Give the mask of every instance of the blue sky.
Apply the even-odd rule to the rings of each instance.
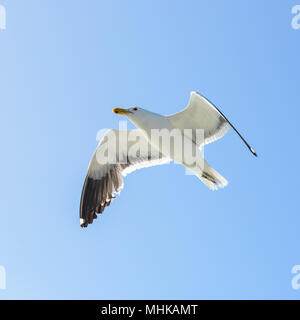
[[[7,29],[0,30],[1,158],[0,264],[6,268],[7,290],[0,290],[0,299],[148,299],[300,299],[300,290],[291,289],[292,267],[300,264],[299,235],[300,216],[299,211],[299,67],[300,31],[291,28],[293,1],[113,1],[36,0],[16,1],[0,0],[7,10]],[[110,112],[113,107],[137,105],[161,114],[172,114],[186,106],[192,90],[201,92],[217,105],[236,126],[258,153],[259,158],[255,159],[233,131],[205,149],[206,160],[230,182],[227,188],[212,193],[196,177],[184,175],[184,168],[177,165],[160,166],[137,171],[126,178],[124,189],[119,197],[91,227],[80,229],[78,215],[81,190],[89,160],[96,146],[96,132],[103,128],[117,128],[119,117]]]

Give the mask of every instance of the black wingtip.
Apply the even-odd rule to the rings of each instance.
[[[80,220],[80,224],[81,228],[85,228],[88,227],[88,223],[89,224],[87,220],[81,218]]]
[[[257,153],[250,147],[251,148],[249,148],[252,154],[256,157],[258,157]]]

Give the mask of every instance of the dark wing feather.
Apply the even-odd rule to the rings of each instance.
[[[131,172],[142,167],[146,167],[166,163],[170,160],[165,158],[160,154],[154,158],[149,155],[146,155],[127,158],[127,163],[119,163],[113,164],[109,163],[105,164],[98,164],[96,157],[97,149],[90,164],[87,176],[84,183],[81,196],[80,211],[80,224],[82,227],[86,227],[94,222],[92,221],[97,218],[97,214],[101,214],[107,206],[109,206],[111,202],[120,192],[123,187],[123,178],[122,174],[130,173]],[[148,142],[142,133],[140,138],[143,143],[148,143]],[[117,135],[119,134],[119,130],[114,130]],[[132,141],[128,141],[129,147]],[[99,145],[101,147],[101,141]],[[118,154],[116,158],[118,159]]]
[[[97,218],[97,213],[102,213],[106,207],[110,205],[111,201],[115,198],[115,194],[120,193],[122,186],[119,182],[123,180],[118,164],[117,164],[111,168],[110,171],[105,174],[105,176],[100,179],[95,179],[88,176],[86,177],[83,188],[81,198],[80,211],[81,227],[87,227],[88,225],[93,223],[93,219]]]

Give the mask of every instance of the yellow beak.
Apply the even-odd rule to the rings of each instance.
[[[131,111],[125,109],[119,108],[115,108],[112,110],[115,114],[126,115],[132,113]]]

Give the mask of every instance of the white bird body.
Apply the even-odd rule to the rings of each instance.
[[[169,130],[173,129],[173,127],[167,117],[161,115],[141,108],[139,108],[133,113],[128,113],[127,117],[136,127],[144,131],[147,135],[149,138],[151,135],[151,130],[154,129],[169,129]],[[153,124],[155,124],[155,127],[153,127]]]
[[[175,156],[174,144],[170,143],[170,149],[162,147],[162,141],[153,139],[152,135],[154,130],[158,130],[158,132],[162,130],[166,130],[166,132],[170,132],[175,128],[171,124],[167,117],[161,115],[156,113],[151,112],[147,110],[139,108],[136,112],[127,115],[128,119],[138,128],[143,132],[147,140],[152,147],[160,152],[167,158],[174,160]],[[152,125],[155,124],[155,126]]]
[[[184,131],[175,127],[172,124],[168,117],[155,113],[149,111],[141,108],[139,108],[136,112],[128,114],[127,117],[136,127],[142,130],[146,138],[151,146],[163,154],[167,158],[181,164],[185,166],[195,173],[199,174],[200,172],[196,171],[197,168],[195,168],[184,161],[184,151],[182,147],[177,153],[176,146],[173,142],[169,144],[169,148],[165,146],[161,140],[153,139],[153,130],[157,129],[159,133],[159,131],[163,133],[166,132],[175,133],[178,129],[178,140],[183,141],[189,140],[192,145],[194,151],[197,153],[195,157],[201,160],[202,156],[201,151],[188,135],[184,134]],[[152,125],[155,124],[155,127]]]
[[[204,145],[219,139],[232,127],[238,134],[253,154],[257,156],[254,151],[222,113],[210,102],[196,92],[192,92],[188,106],[183,111],[169,116],[165,116],[137,107],[126,109],[116,108],[112,111],[126,116],[139,129],[126,131],[116,130],[110,130],[100,142],[90,162],[82,193],[80,209],[80,223],[82,227],[86,227],[97,217],[97,213],[102,213],[105,208],[110,205],[111,201],[120,191],[123,187],[123,176],[137,169],[167,163],[172,160],[185,166],[205,184],[209,189],[214,190],[225,187],[229,182],[210,166],[203,158],[201,150]],[[107,145],[107,140],[110,135],[114,135],[115,147],[113,151],[116,161],[108,161],[103,164],[104,155],[103,150]],[[153,139],[154,130],[165,133],[174,133],[173,140],[166,149],[164,140]],[[186,144],[190,145],[194,152],[193,156],[186,152]],[[199,140],[197,130],[203,130],[203,139]],[[136,149],[136,141],[129,136],[138,137],[139,150]],[[185,144],[174,143],[178,139]],[[123,162],[125,153],[127,162]],[[190,130],[188,135],[186,130]]]

